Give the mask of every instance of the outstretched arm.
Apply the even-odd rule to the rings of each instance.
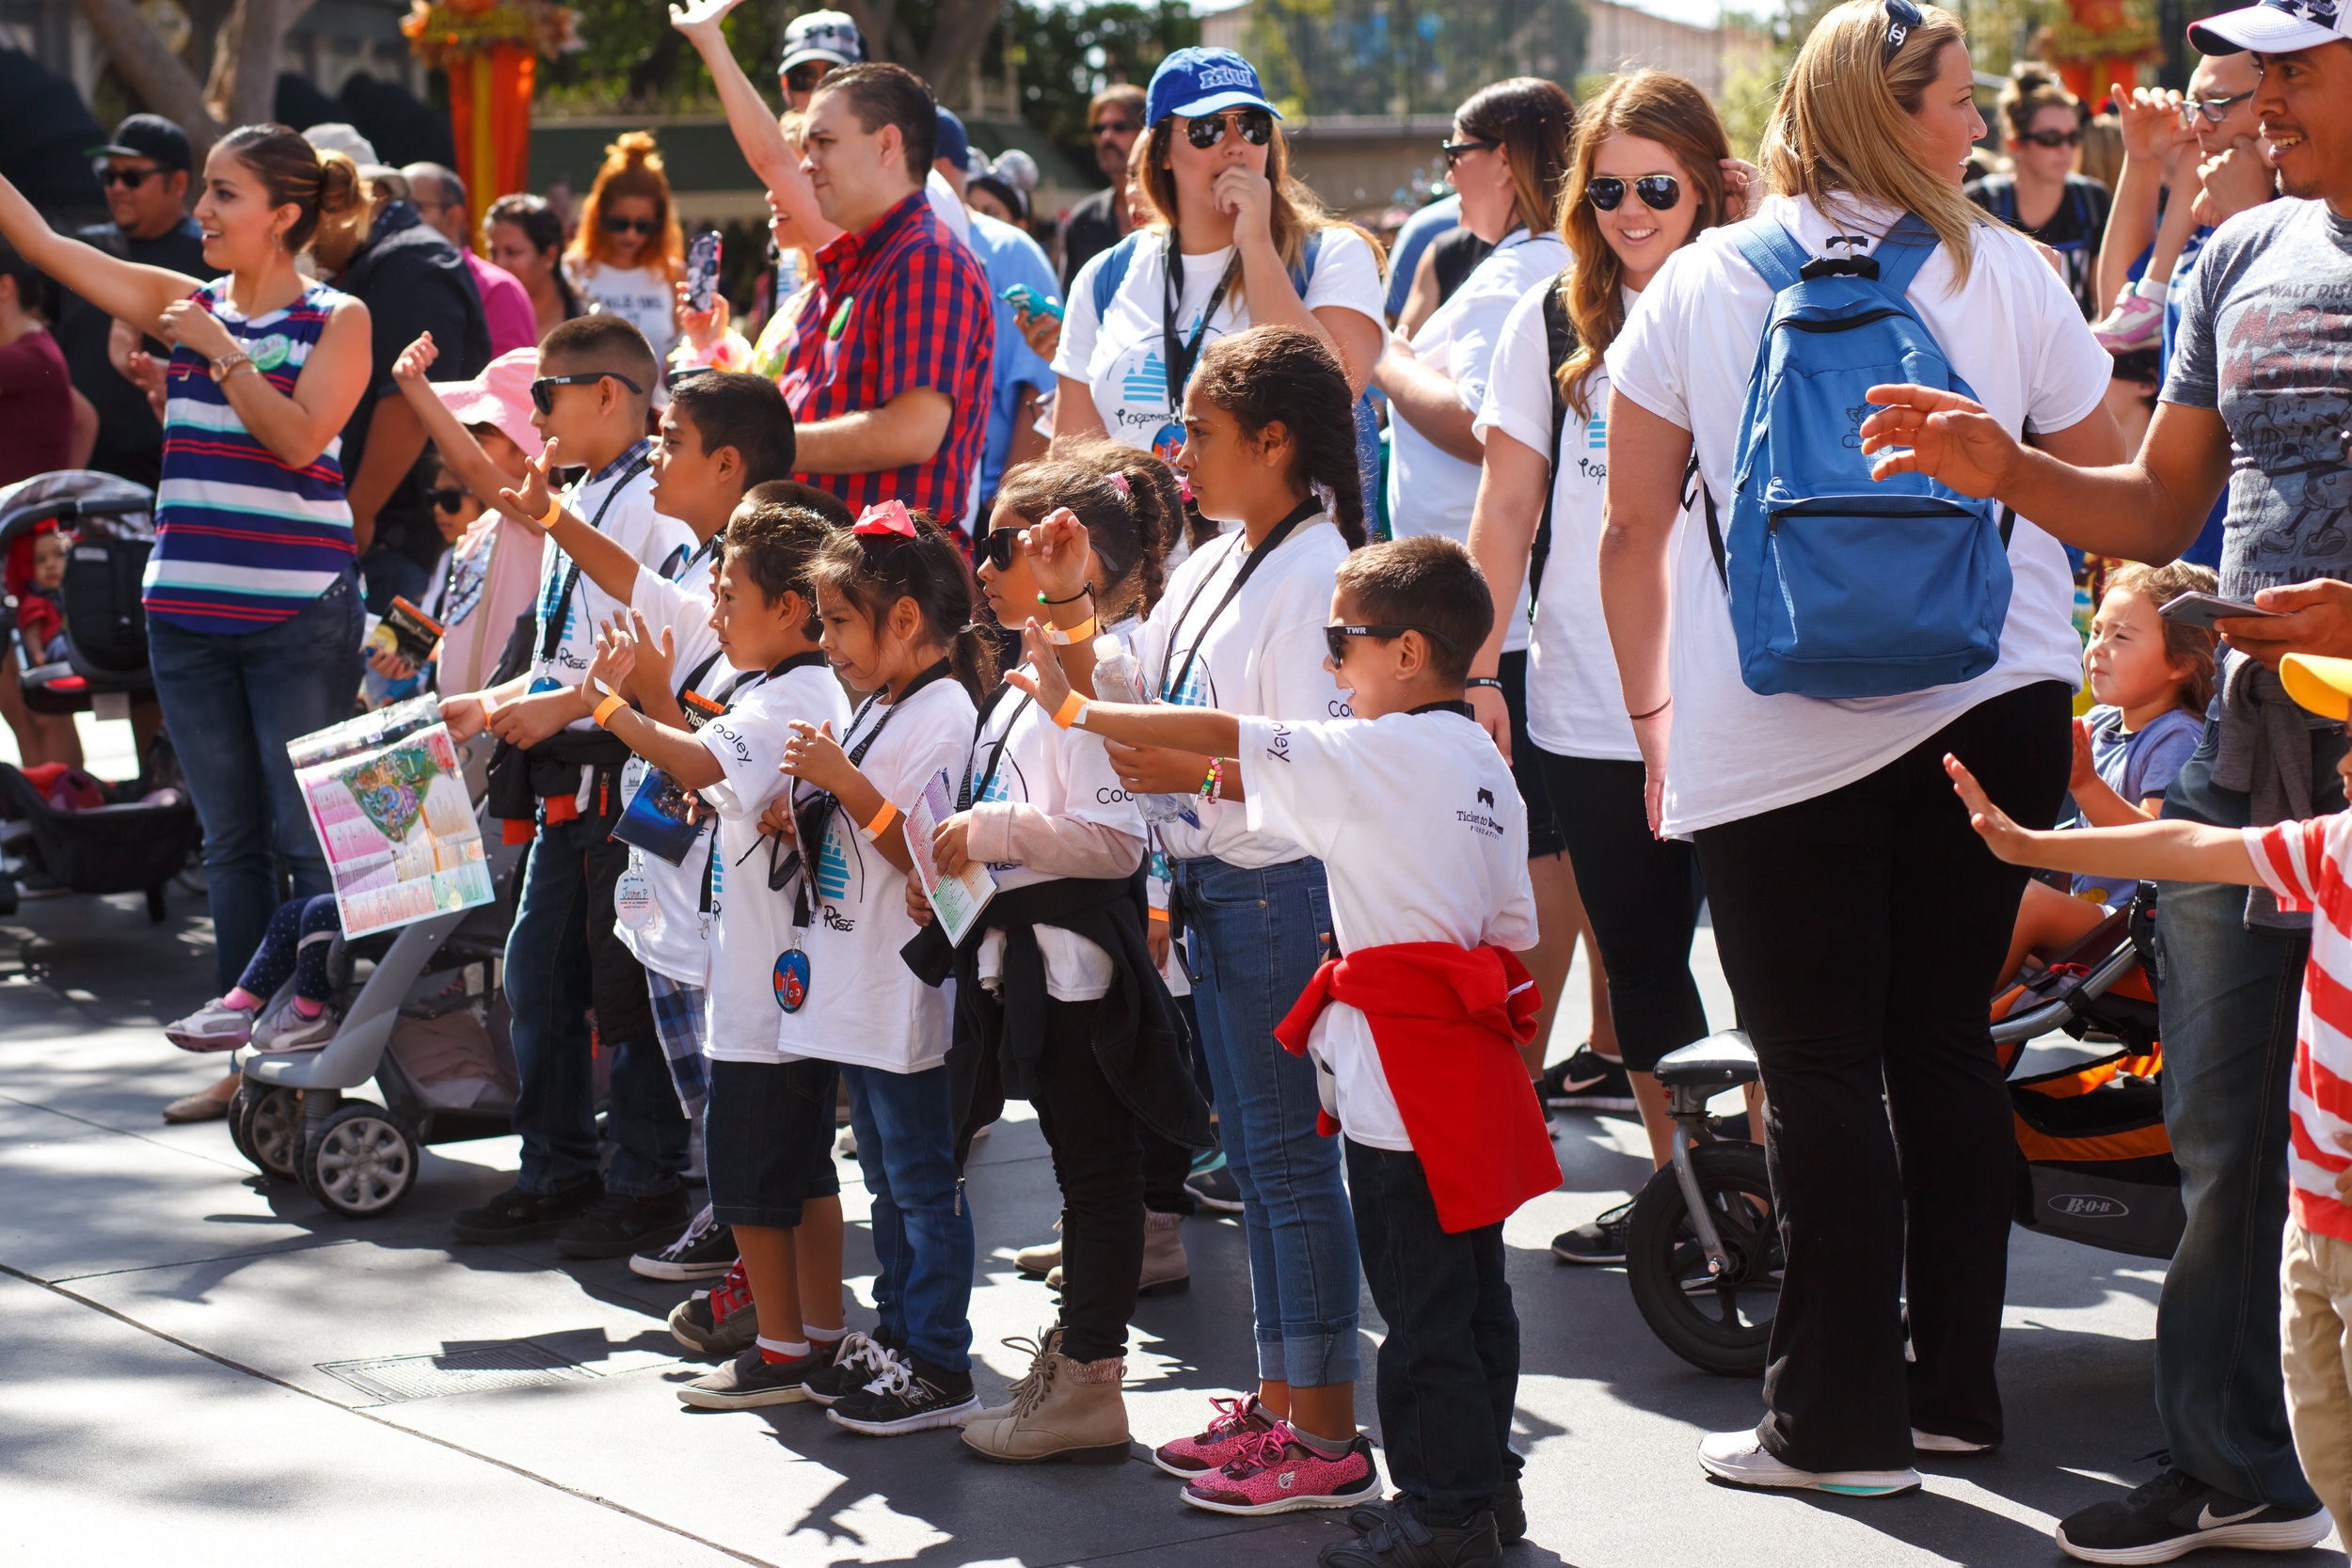
[[[526,459],[527,472],[519,486],[500,488],[495,499],[501,511],[543,533],[549,533],[597,588],[623,605],[632,602],[641,563],[627,549],[556,501],[548,477],[557,463],[558,439],[549,436],[539,458]]]
[[[437,346],[426,331],[403,351],[392,370],[393,381],[439,453],[443,466],[485,505],[498,506],[500,494],[514,483],[514,478],[491,460],[469,429],[458,421],[428,380],[428,372],[437,357]]]
[[[1154,746],[1214,756],[1233,756],[1238,750],[1239,718],[1223,710],[1160,705],[1150,706],[1090,702],[1078,698],[1084,708],[1067,727],[1082,728],[1131,746]],[[1025,624],[1023,635],[1028,666],[1007,673],[1008,682],[1034,698],[1046,715],[1058,718],[1075,695],[1038,622],[1033,618]]]
[[[110,315],[131,322],[147,333],[155,333],[165,307],[202,287],[202,280],[167,269],[136,264],[55,231],[12,182],[0,176],[0,238],[5,238],[26,261]]]
[[[604,727],[629,747],[632,752],[665,771],[681,785],[695,791],[722,781],[724,773],[716,758],[685,729],[669,727],[624,705],[605,715]],[[637,636],[615,621],[599,636],[596,652],[583,684],[600,711],[610,695],[628,687],[638,653]],[[637,624],[638,636],[644,629],[641,619]]]
[[[693,0],[687,6],[670,5],[671,24],[691,42],[709,71],[739,149],[755,173],[814,246],[821,246],[842,231],[819,211],[811,183],[773,115],[733,55],[721,26],[723,19],[741,0]]]
[[[2007,863],[2106,878],[2262,885],[2239,832],[2176,819],[2142,822],[2120,827],[2038,831],[2023,829],[1991,801],[1969,771],[1956,757],[1947,754],[1944,765],[1970,815],[1970,822],[1995,856]]]

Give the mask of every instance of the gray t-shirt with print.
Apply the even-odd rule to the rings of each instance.
[[[2233,444],[2220,586],[2223,595],[2245,600],[2263,588],[2325,577],[2352,578],[2352,223],[2335,216],[2323,201],[2280,198],[2232,218],[2216,230],[2193,269],[2163,401],[2218,411]]]

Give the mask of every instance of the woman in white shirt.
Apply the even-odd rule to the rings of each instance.
[[[2012,586],[1993,667],[1973,678],[1892,695],[1837,700],[1752,691],[1743,680],[1729,605],[1704,525],[1677,529],[1689,457],[1726,525],[1732,518],[1745,397],[1775,293],[1737,243],[1767,224],[1787,230],[1807,255],[1877,251],[1907,210],[1939,241],[1906,291],[1909,305],[1993,417],[2077,466],[2122,462],[2122,436],[2101,404],[2111,368],[2062,283],[2024,237],[1983,219],[1960,190],[1963,164],[1982,131],[1962,25],[1950,13],[1902,0],[1847,0],[1817,24],[1784,85],[1763,144],[1772,196],[1751,223],[1708,233],[1667,259],[1606,356],[1612,390],[1599,584],[1625,702],[1661,831],[1696,839],[1720,955],[1762,1067],[1785,1271],[1760,1428],[1707,1437],[1699,1455],[1708,1471],[1733,1483],[1882,1494],[1917,1486],[1913,1452],[1982,1449],[2003,1437],[1995,1370],[2014,1162],[2011,1112],[1987,1035],[1987,1007],[2024,882],[1976,843],[1939,762],[1956,752],[2020,820],[2051,821],[2070,771],[2069,709],[2082,650],[2071,628],[2072,577],[2058,539],[2020,518],[2006,542]],[[1870,485],[1856,442],[1853,485]]]
[[[596,311],[622,316],[644,333],[658,360],[665,356],[677,337],[675,287],[683,274],[683,241],[663,164],[650,132],[629,132],[610,145],[581,214],[580,225],[566,257],[577,289]]]
[[[1533,773],[1556,824],[1550,843],[1565,852],[1602,966],[1622,1069],[1660,1167],[1669,1160],[1674,1127],[1652,1070],[1663,1054],[1704,1036],[1708,1024],[1688,960],[1699,901],[1692,846],[1654,835],[1645,816],[1641,756],[1623,709],[1594,565],[1601,530],[1609,383],[1602,360],[1639,295],[1672,253],[1741,210],[1747,166],[1728,162],[1725,132],[1703,91],[1683,77],[1646,70],[1619,75],[1582,113],[1560,221],[1575,266],[1523,292],[1502,326],[1475,423],[1485,461],[1469,542],[1500,602],[1540,575],[1531,636],[1524,614],[1497,624],[1471,669],[1500,676],[1500,687],[1471,688],[1472,706],[1523,779]],[[1624,1259],[1630,1200],[1554,1239],[1552,1253],[1562,1262],[1606,1263]],[[1544,1075],[1547,1098],[1608,1068],[1569,1059]],[[1554,372],[1549,328],[1563,319],[1573,328],[1570,352]],[[1557,858],[1534,863],[1539,901]],[[1532,556],[1547,511],[1549,533],[1543,562]],[[1531,856],[1536,852],[1534,793],[1520,784],[1531,804]]]

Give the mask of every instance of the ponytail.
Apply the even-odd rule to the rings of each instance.
[[[1303,489],[1323,494],[1341,534],[1352,551],[1365,545],[1365,511],[1358,455],[1354,401],[1340,362],[1321,337],[1295,326],[1267,324],[1217,339],[1203,353],[1190,386],[1233,419],[1252,437],[1278,422],[1290,434],[1295,452],[1292,479]]]
[[[930,636],[948,650],[951,670],[977,704],[998,682],[994,641],[972,621],[979,597],[977,581],[958,542],[925,511],[909,513],[918,531],[914,539],[893,532],[835,531],[822,546],[808,570],[812,586],[840,594],[878,630],[900,598],[913,599]]]
[[[1174,475],[1165,463],[1149,453],[1103,437],[1058,440],[1046,457],[1017,466],[1005,474],[996,503],[1032,524],[1060,506],[1071,510],[1088,531],[1089,545],[1104,579],[1098,595],[1097,613],[1106,623],[1131,612],[1148,614],[1163,590],[1165,554],[1183,525],[1184,508]]]

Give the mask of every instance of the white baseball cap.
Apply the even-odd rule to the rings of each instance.
[[[840,67],[860,62],[865,58],[864,40],[853,19],[839,11],[818,10],[794,18],[787,26],[784,55],[777,69],[781,74],[806,61],[822,61]]]
[[[2188,27],[2188,41],[2202,54],[2216,55],[2251,51],[2267,55],[2291,53],[2335,41],[2352,40],[2352,28],[2340,14],[2334,0],[2265,0],[2261,3],[2209,17]]]

